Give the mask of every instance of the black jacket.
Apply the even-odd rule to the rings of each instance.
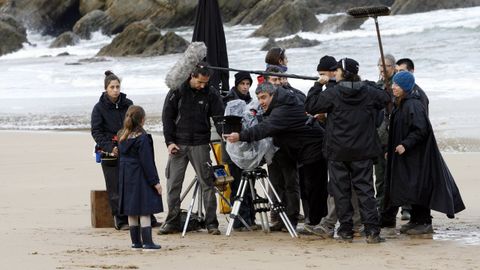
[[[270,105],[265,114],[264,120],[257,125],[246,130],[242,130],[240,134],[240,140],[249,142],[253,141],[257,141],[267,137],[273,137],[274,144],[284,151],[294,160],[302,164],[309,164],[322,159],[321,150],[324,130],[317,124],[311,127],[305,125],[308,118],[305,113],[304,107],[295,94],[282,88],[278,88],[273,97]]]
[[[97,104],[94,107],[91,116],[91,134],[97,144],[106,152],[111,152],[113,148],[112,139],[123,126],[125,114],[129,106],[133,104],[133,102],[125,96],[127,94],[121,93],[117,102],[118,103],[112,103],[104,91]]]
[[[304,104],[306,100],[306,94],[301,91],[293,87],[288,83],[286,85],[282,85],[281,89],[282,88],[294,94],[301,103]]]
[[[416,84],[415,84],[412,92],[418,95],[420,100],[422,104],[426,110],[427,116],[429,115],[429,100],[426,94],[423,89]]]
[[[174,89],[170,90],[165,99],[162,116],[164,137],[167,145],[172,143],[184,145],[199,145],[208,144],[210,141],[211,131],[210,117],[217,116],[223,116],[224,110],[221,98],[217,90],[213,87],[208,86],[200,90],[190,88],[189,80],[183,83],[179,89]],[[221,130],[217,126],[217,131]]]
[[[343,161],[355,161],[368,159],[377,157],[381,151],[380,146],[376,132],[376,118],[379,110],[383,108],[389,102],[390,98],[386,92],[377,87],[375,83],[366,81],[358,82],[341,81],[333,87],[321,92],[315,92],[311,94],[307,100],[305,107],[307,112],[313,115],[320,113],[328,113],[326,124],[326,134],[324,142],[324,155],[328,160]]]
[[[244,95],[238,91],[235,87],[232,87],[230,91],[222,98],[224,106],[225,108],[229,101],[240,99],[245,101],[248,104],[252,99],[252,98],[249,92],[247,95]]]
[[[451,217],[456,213],[465,209],[461,196],[453,178],[439,151],[426,111],[418,95],[412,93],[403,100],[399,107],[393,109],[390,120],[388,150],[385,186],[386,194],[385,202],[387,206],[391,205],[396,206],[408,204],[415,204],[444,213]],[[400,144],[404,146],[406,150],[402,155],[395,153],[395,148]]]

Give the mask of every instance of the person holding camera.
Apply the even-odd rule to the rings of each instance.
[[[104,87],[105,91],[101,95],[99,100],[94,107],[91,116],[91,134],[95,141],[98,147],[104,154],[113,157],[118,157],[118,149],[116,136],[118,131],[122,128],[123,122],[125,118],[125,114],[129,106],[134,103],[120,90],[121,80],[111,71],[105,71]],[[118,189],[119,175],[119,169],[116,158],[111,160],[102,160],[101,165],[104,176],[110,205],[114,219],[114,225],[117,230],[124,230],[128,229],[128,221],[127,217],[119,214],[119,193]]]
[[[187,80],[177,89],[170,89],[165,99],[162,117],[164,138],[168,149],[169,158],[166,169],[168,204],[168,214],[164,225],[160,229],[159,234],[180,233],[180,197],[186,169],[189,161],[192,165],[198,178],[202,192],[203,201],[205,209],[205,223],[209,234],[220,235],[216,213],[217,204],[215,194],[213,176],[211,172],[210,146],[211,128],[210,119],[214,116],[224,116],[224,107],[218,90],[208,84],[211,74],[207,62],[200,62],[194,69]],[[217,126],[217,132],[221,135],[221,128]]]
[[[293,160],[302,165],[306,184],[307,198],[309,205],[310,213],[315,210],[316,216],[318,210],[318,223],[327,211],[326,203],[327,197],[327,178],[319,177],[317,171],[323,161],[322,152],[323,129],[316,122],[311,126],[304,125],[308,118],[305,112],[303,103],[301,103],[295,93],[291,92],[267,82],[265,82],[257,87],[256,91],[257,97],[266,117],[259,124],[248,129],[243,130],[239,133],[234,132],[224,136],[229,142],[233,143],[239,141],[251,142],[260,140],[267,137],[272,137],[275,145],[281,148],[279,149]],[[296,212],[289,212],[289,207],[287,207],[287,215],[294,227],[297,225],[298,211],[298,207]],[[297,196],[296,202],[298,206],[299,198]],[[298,181],[294,182],[298,185]]]
[[[323,150],[328,162],[330,180],[329,185],[329,192],[333,195],[340,225],[337,231],[338,236],[344,241],[351,242],[354,234],[352,217],[354,211],[351,203],[352,193],[352,188],[357,195],[359,203],[362,222],[364,224],[367,243],[378,243],[384,240],[380,236],[379,214],[376,206],[375,193],[373,182],[373,161],[381,152],[380,146],[376,132],[376,118],[378,111],[384,108],[390,101],[390,97],[387,92],[377,87],[375,83],[361,80],[358,75],[359,65],[357,61],[349,58],[343,58],[337,64],[336,78],[337,84],[332,88],[316,93],[310,97],[306,104],[306,111],[313,115],[320,113],[328,113],[326,124],[326,133]]]

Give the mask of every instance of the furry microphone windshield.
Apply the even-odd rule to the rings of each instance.
[[[192,42],[186,50],[183,55],[175,64],[166,75],[165,80],[166,85],[171,89],[178,89],[183,82],[186,81],[197,64],[202,61],[206,57],[207,51],[206,45],[202,42]]]

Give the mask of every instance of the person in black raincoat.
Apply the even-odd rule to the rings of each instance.
[[[145,112],[142,107],[133,105],[127,110],[123,128],[119,133],[119,149],[120,163],[119,184],[120,202],[119,207],[120,213],[128,216],[129,226],[133,249],[161,249],[160,245],[154,244],[152,240],[151,215],[155,213],[159,213],[163,211],[162,197],[161,198],[162,188],[159,182],[159,178],[155,163],[154,156],[153,141],[151,135],[146,133],[143,127],[145,119]]]
[[[349,58],[343,58],[337,64],[336,79],[337,83],[334,87],[310,96],[305,106],[306,111],[312,115],[320,113],[328,113],[326,124],[326,132],[323,151],[327,159],[330,179],[329,186],[329,192],[334,198],[340,225],[336,233],[344,240],[350,242],[353,238],[353,208],[351,204],[352,188],[356,193],[359,201],[362,224],[364,224],[367,243],[378,243],[384,240],[380,236],[379,218],[376,206],[375,193],[373,185],[373,160],[382,152],[376,132],[376,117],[381,109],[388,104],[390,97],[387,92],[379,88],[372,82],[362,81],[358,75],[359,65],[357,61]]]
[[[391,114],[387,158],[386,191],[385,206],[391,207],[406,204],[412,204],[411,220],[400,228],[400,232],[412,235],[433,233],[432,220],[430,213],[431,209],[447,214],[448,217],[453,218],[455,214],[465,209],[458,189],[439,151],[426,110],[421,101],[419,96],[413,93],[415,82],[414,76],[409,72],[402,71],[393,76],[393,93],[396,98],[395,107]]]
[[[129,106],[134,103],[126,97],[126,94],[120,92],[120,80],[112,71],[106,71],[105,74],[104,86],[105,92],[103,92],[98,102],[94,107],[91,116],[91,134],[95,141],[99,149],[116,157],[118,156],[118,150],[115,138],[118,132],[122,127],[126,112]],[[116,160],[112,161],[102,161],[101,164],[104,176],[111,209],[116,229],[127,229],[128,225],[127,217],[120,215],[118,208],[119,201],[118,186],[118,165]]]
[[[224,135],[229,142],[245,141],[248,142],[257,141],[267,137],[272,137],[275,145],[279,147],[287,156],[296,161],[303,166],[309,211],[314,214],[318,221],[327,214],[327,179],[323,177],[319,177],[317,171],[322,165],[324,161],[322,154],[323,129],[316,123],[311,126],[304,125],[308,118],[305,112],[303,103],[299,101],[297,96],[293,93],[277,87],[269,83],[265,82],[257,87],[256,94],[261,106],[265,111],[264,115],[267,116],[259,124],[248,129],[243,130],[239,133],[232,133],[228,135]],[[296,226],[298,213],[287,213],[287,215],[294,226]]]

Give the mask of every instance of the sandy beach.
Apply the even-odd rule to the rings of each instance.
[[[292,239],[287,233],[235,232],[229,237],[224,236],[227,222],[224,215],[219,214],[222,236],[211,236],[204,231],[188,233],[185,238],[175,235],[164,236],[154,235],[154,240],[163,246],[159,252],[147,252],[131,251],[128,231],[117,231],[113,229],[95,229],[91,227],[90,214],[90,191],[104,189],[105,185],[101,169],[92,156],[93,140],[88,132],[36,132],[0,131],[2,149],[0,159],[0,231],[0,269],[216,269],[448,269],[480,269],[480,207],[478,165],[480,161],[480,153],[445,153],[444,157],[458,185],[467,209],[451,220],[442,214],[434,213],[434,227],[436,232],[431,239],[421,239],[402,236],[389,236],[386,242],[378,245],[367,245],[363,238],[356,238],[352,244],[339,243],[335,240],[321,240],[314,236],[302,236],[298,239]],[[165,186],[164,170],[167,158],[162,136],[155,135],[154,139],[157,165],[162,181]],[[189,168],[184,187],[188,184],[194,173]],[[164,221],[165,213],[156,215],[159,220]]]

